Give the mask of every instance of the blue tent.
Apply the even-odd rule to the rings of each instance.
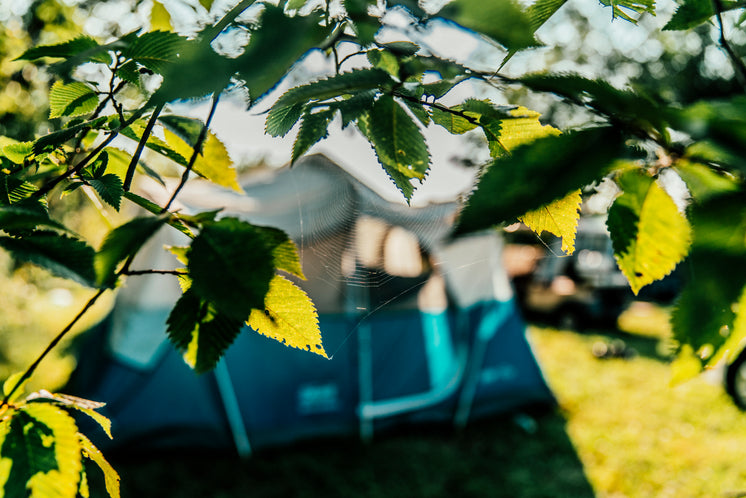
[[[298,245],[307,281],[299,282],[317,305],[324,346],[331,359],[287,347],[246,328],[213,372],[196,376],[165,339],[165,321],[180,292],[175,280],[156,275],[131,278],[119,295],[112,314],[92,336],[89,353],[82,355],[71,386],[77,395],[108,403],[102,412],[112,420],[113,441],[96,440],[101,447],[234,447],[241,454],[310,437],[356,435],[369,440],[376,431],[397,425],[433,421],[463,426],[470,420],[525,405],[553,400],[526,340],[524,324],[515,305],[512,290],[501,261],[501,240],[496,230],[453,240],[448,235],[458,207],[454,202],[414,208],[386,201],[322,155],[309,156],[290,168],[250,175],[243,183],[244,195],[202,184],[181,194],[182,209],[191,213],[222,207],[224,214],[285,230]],[[175,263],[161,247],[183,243],[175,230],[163,229],[137,259],[132,267],[167,268]]]

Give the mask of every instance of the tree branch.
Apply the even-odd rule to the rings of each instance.
[[[172,275],[180,276],[181,275],[187,275],[187,272],[182,270],[167,270],[150,269],[146,270],[129,270],[123,273],[123,275],[130,276],[149,275],[153,274]]]
[[[465,112],[452,109],[436,102],[431,102],[396,92],[394,92],[393,95],[402,99],[415,103],[423,105],[440,110],[462,118],[472,124],[481,128],[486,131],[487,131],[479,119],[469,115]],[[510,151],[501,143],[499,139],[495,139],[497,143],[506,153],[510,154]]]
[[[219,101],[220,93],[216,91],[213,95],[212,105],[207,118],[200,132],[200,134],[193,148],[193,151],[187,166],[176,189],[167,203],[164,207],[162,212],[167,212],[186,183],[192,170],[198,156],[202,150],[202,146],[206,138],[209,127]]]
[[[713,9],[715,13],[718,22],[720,34],[719,43],[730,59],[734,67],[736,78],[742,87],[746,88],[746,66],[731,47],[725,36],[724,29],[724,25],[722,17],[723,8],[721,0],[712,0]]]
[[[73,319],[49,344],[36,360],[31,364],[12,388],[5,396],[0,404],[1,407],[7,405],[12,396],[20,387],[34,372],[41,362],[57,345],[64,337],[78,322],[88,311],[104,293],[108,289],[100,289],[84,306],[78,314]]]
[[[34,193],[31,198],[39,198],[51,191],[57,185],[64,180],[79,172],[107,146],[118,136],[120,130],[125,128],[144,114],[145,109],[141,108],[136,111],[129,119],[122,123],[119,128],[111,132],[111,134],[88,155],[72,168],[68,169],[65,173],[51,180]]]
[[[161,103],[156,106],[148,122],[134,154],[133,155],[127,170],[123,186],[124,191],[129,191],[134,177],[135,170],[146,143],[151,133],[159,115],[165,105]]]

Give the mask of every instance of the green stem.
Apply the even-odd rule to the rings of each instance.
[[[78,322],[88,311],[104,293],[108,289],[100,289],[85,305],[75,317],[49,344],[46,348],[32,364],[27,369],[9,392],[5,396],[0,404],[0,406],[6,406],[13,395],[19,388],[34,372],[42,361],[57,345],[64,337]]]
[[[209,127],[219,101],[220,93],[216,92],[213,96],[212,105],[207,118],[200,132],[200,134],[193,148],[192,154],[179,184],[166,205],[163,209],[163,212],[167,212],[186,183],[195,163],[197,158],[202,150],[202,146],[206,138]]]
[[[130,190],[136,168],[147,141],[150,136],[159,115],[163,108],[164,104],[159,104],[153,111],[148,122],[134,154],[133,155],[127,170],[123,186],[125,192]]]
[[[718,22],[720,34],[719,43],[730,59],[734,67],[737,80],[742,87],[746,88],[746,66],[742,60],[738,56],[730,45],[725,36],[722,14],[723,8],[721,0],[712,0],[712,5]]]
[[[124,129],[133,122],[141,117],[145,110],[144,108],[138,110],[126,121],[121,124],[119,128],[111,132],[111,134],[89,154],[72,168],[68,169],[65,173],[51,180],[32,195],[32,198],[40,198],[52,190],[57,185],[64,180],[81,171],[107,146],[118,136],[120,130]]]

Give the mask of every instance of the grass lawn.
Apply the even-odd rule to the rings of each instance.
[[[348,497],[352,496],[381,497],[725,497],[746,496],[746,415],[738,411],[727,398],[721,385],[704,375],[671,387],[665,315],[643,309],[642,316],[626,317],[625,329],[635,332],[576,332],[530,327],[528,337],[559,404],[557,408],[534,409],[476,422],[459,433],[448,427],[432,427],[381,436],[368,446],[353,440],[321,441],[261,452],[243,463],[227,455],[159,455],[155,457],[117,457],[114,463],[123,475],[123,497],[175,496],[184,497]],[[592,353],[613,342],[623,341],[632,357],[600,359]]]
[[[121,473],[123,498],[172,497],[502,497],[716,497],[733,498],[746,495],[746,415],[733,406],[717,379],[704,375],[672,387],[666,312],[645,306],[623,316],[620,323],[625,332],[590,331],[582,333],[530,326],[527,334],[547,380],[558,401],[558,407],[533,408],[472,423],[461,433],[450,427],[425,427],[377,436],[371,445],[353,439],[316,441],[287,448],[260,451],[246,462],[224,454],[111,455],[112,462]],[[44,333],[30,334],[20,343],[5,329],[8,341],[0,351],[18,362],[15,353],[24,352],[23,357],[33,357],[50,336]],[[36,380],[43,387],[58,385],[71,366],[63,354],[48,360]],[[625,358],[598,358],[599,351],[621,340],[633,354]],[[24,316],[37,317],[19,328],[42,331],[37,319],[50,314],[28,309]],[[57,319],[68,318],[62,310],[54,312]],[[6,364],[0,368],[18,370],[20,365]]]

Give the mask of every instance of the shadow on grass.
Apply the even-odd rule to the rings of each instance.
[[[111,461],[122,477],[122,498],[176,496],[185,498],[200,497],[395,497],[592,497],[593,492],[586,478],[581,464],[565,430],[565,421],[555,409],[543,407],[524,412],[520,416],[506,415],[476,422],[459,433],[450,428],[417,428],[379,436],[369,445],[353,440],[326,440],[283,448],[261,451],[245,461],[227,455],[170,453],[146,456],[132,454],[115,456]]]

